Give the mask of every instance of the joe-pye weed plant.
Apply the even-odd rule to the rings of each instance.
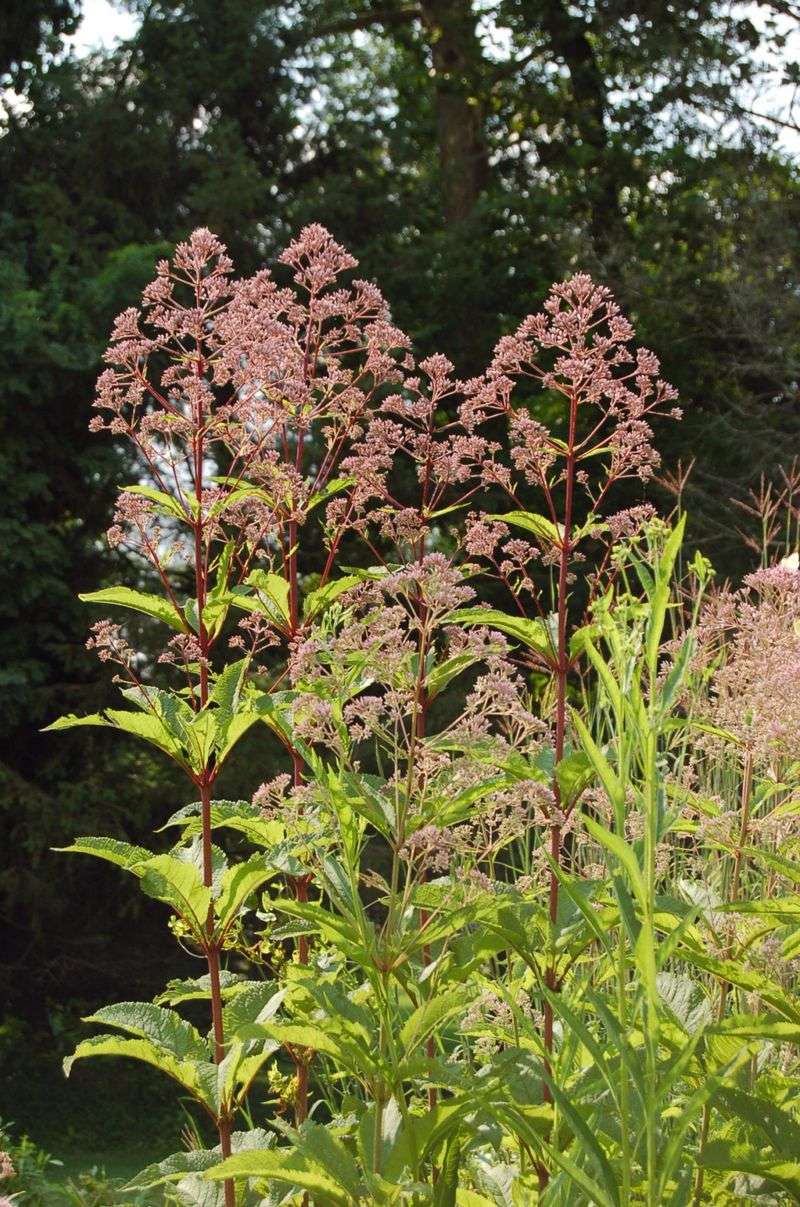
[[[143,479],[122,491],[109,541],[126,546],[154,572],[160,594],[120,586],[93,593],[86,601],[137,610],[175,630],[157,661],[174,667],[180,684],[171,690],[152,685],[152,667],[130,647],[120,624],[98,621],[88,645],[114,665],[128,708],[86,718],[63,717],[53,728],[90,724],[116,728],[151,743],[180,765],[199,795],[198,805],[172,821],[183,826],[184,840],[163,856],[113,840],[81,839],[71,849],[93,853],[137,875],[144,891],[173,908],[178,937],[205,955],[208,977],[173,993],[173,1003],[205,995],[211,1004],[211,1044],[163,1004],[129,1003],[99,1011],[91,1021],[114,1025],[133,1038],[100,1036],[81,1044],[72,1060],[89,1055],[126,1054],[154,1063],[175,1078],[214,1118],[222,1155],[232,1151],[234,1116],[271,1047],[238,1042],[230,1025],[266,1009],[275,986],[225,978],[220,962],[248,899],[277,869],[262,854],[236,866],[213,841],[214,828],[233,828],[266,849],[278,846],[283,827],[260,825],[257,809],[213,802],[213,787],[238,739],[258,720],[269,717],[271,694],[254,686],[251,673],[258,666],[261,682],[282,676],[271,648],[294,640],[302,624],[298,586],[300,532],[307,518],[345,484],[334,476],[338,461],[374,392],[392,378],[406,339],[390,325],[379,292],[362,281],[345,290],[332,290],[337,274],[355,264],[321,227],[311,227],[283,256],[293,271],[294,288],[279,288],[267,272],[234,284],[225,250],[208,231],[197,231],[144,292],[144,314],[129,309],[116,322],[107,369],[99,380],[95,428],[132,440]],[[305,603],[306,619],[337,594],[330,577],[337,545],[346,526],[346,513],[328,529],[328,559]],[[243,616],[228,646],[245,656],[214,660],[230,611]],[[295,1109],[300,1120],[306,1112],[306,1057],[298,1059]],[[289,877],[301,900],[307,887],[303,877]],[[234,1184],[225,1182],[226,1207],[234,1203]]]
[[[158,658],[176,684],[129,646],[124,625],[100,621],[89,643],[116,666],[127,707],[56,724],[115,727],[151,743],[180,765],[199,799],[167,820],[181,839],[164,855],[108,839],[80,838],[73,847],[126,867],[147,894],[169,905],[178,940],[207,963],[204,977],[171,983],[158,1001],[101,1008],[90,1020],[118,1030],[83,1041],[74,1056],[127,1054],[162,1068],[200,1105],[217,1130],[217,1148],[182,1152],[142,1172],[137,1188],[166,1187],[184,1203],[438,1204],[735,1202],[737,1193],[791,1194],[799,1176],[775,1130],[797,1128],[782,1045],[798,1040],[800,1017],[792,1001],[792,735],[761,722],[758,752],[745,726],[766,712],[772,672],[793,640],[799,573],[784,566],[780,607],[765,584],[750,583],[781,634],[745,667],[748,603],[705,603],[711,571],[701,558],[681,570],[682,519],[672,530],[644,503],[613,513],[610,492],[623,479],[649,480],[658,462],[649,417],[673,412],[674,394],[606,291],[581,274],[554,288],[542,311],[501,342],[486,374],[462,383],[442,356],[415,364],[375,287],[341,278],[355,263],[321,227],[308,227],[282,256],[289,286],[266,272],[235,282],[224,250],[209,232],[196,232],[146,291],[144,312],[128,311],[117,322],[94,425],[133,440],[140,481],[122,492],[110,540],[128,546],[142,588],[110,587],[89,601],[137,610],[175,631]],[[215,799],[215,784],[238,739],[267,725],[286,750],[251,802]],[[719,751],[728,742],[744,755],[734,800],[719,806]],[[174,1008],[199,999],[210,1007],[207,1038]],[[766,874],[767,906],[744,906],[743,887]],[[752,967],[753,952],[768,941],[782,973]],[[794,661],[783,659],[780,698],[791,704]],[[773,824],[757,858],[751,847],[762,812]],[[479,510],[486,491],[508,498],[512,510]],[[737,682],[745,693],[736,729]],[[507,590],[512,609],[493,606]]]

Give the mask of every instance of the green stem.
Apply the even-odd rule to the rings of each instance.
[[[748,838],[753,782],[753,752],[746,751],[741,790],[741,815],[738,839],[735,854],[728,901],[733,902],[739,897],[744,847]],[[705,1103],[701,1123],[698,1151],[698,1161],[703,1155],[708,1139],[711,1115],[711,1104]],[[716,1023],[720,1023],[724,1017],[731,982],[723,981],[720,984],[720,993],[715,1016]],[[704,1169],[698,1165],[696,1173],[693,1200],[693,1207],[700,1207],[704,1188]],[[725,954],[730,956],[730,946]]]

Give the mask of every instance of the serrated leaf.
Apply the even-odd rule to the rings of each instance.
[[[161,596],[136,590],[122,586],[118,586],[87,593],[79,594],[78,598],[83,602],[93,604],[117,606],[132,610],[162,622],[179,632],[186,632],[188,627],[183,618],[171,601]]]
[[[211,806],[211,829],[231,829],[244,835],[250,842],[263,847],[272,847],[284,838],[285,830],[282,822],[266,819],[256,807],[246,801],[214,800]],[[202,833],[199,801],[184,807],[171,816],[161,829],[182,826],[185,837]]]
[[[287,622],[289,618],[289,584],[283,577],[272,572],[261,570],[251,571],[244,583],[254,590],[265,614],[271,618],[283,622]]]
[[[112,838],[88,836],[77,838],[68,846],[53,849],[60,852],[71,852],[88,854],[104,860],[140,876],[142,874],[135,869],[140,865],[153,857],[152,852],[142,847]]]
[[[455,655],[445,660],[433,667],[426,676],[425,683],[426,691],[431,699],[441,692],[449,683],[470,666],[474,665],[476,660],[473,655],[466,653]]]
[[[406,1057],[410,1057],[419,1046],[427,1039],[429,1035],[463,1008],[463,999],[460,993],[449,992],[427,1000],[422,1003],[414,1010],[401,1029],[399,1039],[401,1047]]]
[[[540,514],[519,510],[503,514],[490,514],[486,518],[521,528],[531,533],[540,540],[552,545],[559,545],[563,538],[564,530],[562,525],[557,526],[548,518]]]
[[[174,1006],[186,1001],[209,1000],[211,995],[211,977],[207,974],[198,978],[182,979],[174,979],[168,982],[164,990],[154,999],[157,1005],[167,1005]],[[233,973],[223,969],[219,975],[221,995],[225,1001],[244,989],[249,983],[242,974]]]
[[[45,728],[43,732],[69,729],[82,726],[91,726],[113,728],[129,734],[147,742],[161,750],[183,767],[187,767],[187,759],[179,741],[174,736],[161,718],[151,713],[125,711],[108,709],[105,714],[95,714],[79,717],[72,714],[60,718]]]
[[[709,1142],[702,1153],[698,1157],[698,1163],[702,1168],[730,1172],[745,1173],[770,1180],[791,1193],[796,1200],[800,1198],[800,1162],[789,1160],[784,1160],[771,1156],[752,1146],[724,1139],[716,1139]]]
[[[178,498],[165,492],[150,486],[139,484],[122,486],[123,493],[138,495],[146,498],[155,503],[159,511],[163,514],[169,515],[181,521],[187,521],[191,518]],[[187,499],[193,515],[197,514],[198,507],[196,496],[192,493],[187,493]]]
[[[317,616],[343,594],[358,584],[361,580],[354,575],[347,575],[339,579],[327,583],[323,586],[315,589],[307,594],[303,602],[303,618],[310,620]]]
[[[239,1029],[243,1026],[266,1021],[274,1017],[286,996],[286,989],[276,989],[274,981],[246,982],[238,988],[236,993],[224,1008],[223,1013],[224,1030],[227,1036],[234,1037]]]
[[[101,1008],[92,1014],[84,1017],[83,1021],[113,1026],[128,1033],[153,1042],[179,1059],[206,1060],[209,1054],[207,1044],[194,1027],[174,1011],[150,1002],[122,1002]]]
[[[176,1081],[196,1099],[204,1104],[214,1114],[218,1106],[216,1085],[217,1079],[216,1066],[210,1062],[196,1062],[189,1059],[179,1060],[150,1040],[109,1034],[92,1037],[81,1042],[73,1054],[64,1060],[64,1072],[68,1077],[75,1061],[86,1058],[105,1056],[129,1057],[157,1068]]]
[[[309,512],[335,495],[347,489],[355,483],[355,479],[351,477],[332,478],[324,487],[313,493],[310,497],[307,508]]]
[[[215,911],[217,918],[215,935],[221,939],[235,920],[247,898],[259,887],[274,875],[274,871],[266,866],[263,856],[255,856],[246,862],[227,868],[222,877],[221,889],[215,903]]]
[[[551,659],[554,649],[552,637],[547,625],[541,620],[514,616],[492,608],[472,607],[453,611],[448,617],[448,622],[466,625],[480,625],[497,630],[513,638],[543,657]]]
[[[205,1177],[216,1180],[223,1180],[227,1178],[249,1177],[284,1182],[321,1196],[337,1207],[353,1207],[353,1200],[349,1193],[338,1184],[321,1164],[294,1149],[272,1149],[234,1155],[205,1173]]]
[[[211,889],[203,884],[199,871],[194,864],[167,854],[151,857],[142,867],[142,889],[148,895],[169,905],[199,934],[203,931],[211,900]]]

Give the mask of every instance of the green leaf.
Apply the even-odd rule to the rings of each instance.
[[[343,477],[330,480],[326,485],[316,492],[312,494],[309,500],[307,508],[309,512],[333,496],[342,492],[347,489],[355,483],[355,479],[351,477]]]
[[[264,1039],[273,1040],[279,1044],[309,1049],[331,1057],[343,1068],[358,1078],[371,1079],[381,1071],[377,1051],[368,1050],[364,1045],[352,1041],[343,1026],[332,1019],[326,1019],[327,1026],[308,1023],[260,1022],[251,1026],[243,1026],[240,1032],[242,1039]]]
[[[800,1044],[800,1022],[791,1022],[777,1015],[755,1015],[743,1014],[730,1016],[711,1027],[710,1033],[747,1039]]]
[[[626,874],[642,911],[646,911],[647,892],[642,873],[633,848],[618,835],[608,830],[593,818],[584,817],[584,825],[590,836],[614,856]]]
[[[331,1177],[324,1165],[296,1149],[281,1148],[236,1154],[206,1172],[205,1177],[216,1180],[223,1180],[227,1178],[249,1177],[289,1183],[320,1197],[324,1203],[329,1202],[337,1207],[353,1207],[352,1195]]]
[[[141,875],[138,866],[152,858],[152,853],[146,849],[123,841],[104,837],[81,837],[76,839],[69,846],[53,849],[62,852],[74,852],[88,854],[100,858],[135,874]]]
[[[223,874],[220,894],[215,902],[217,921],[215,933],[218,938],[223,938],[239,913],[244,903],[253,892],[275,874],[272,869],[266,867],[263,856],[255,856],[246,862],[227,868]]]
[[[202,933],[211,901],[211,889],[203,884],[201,876],[194,864],[167,854],[151,857],[142,867],[142,889],[146,894],[171,906],[192,928],[198,936]]]
[[[96,714],[80,717],[71,714],[60,718],[45,728],[45,731],[63,730],[83,726],[91,726],[113,728],[139,738],[160,749],[180,765],[186,769],[188,760],[180,742],[173,734],[163,719],[153,713],[137,712],[108,709],[104,715]]]
[[[89,593],[79,594],[79,599],[83,602],[94,604],[120,606],[162,621],[179,632],[188,632],[188,627],[183,618],[172,603],[162,596],[119,586],[104,589]]]
[[[289,621],[289,584],[283,577],[272,572],[261,570],[255,570],[250,573],[244,583],[253,588],[264,611],[269,618],[283,622]]]
[[[473,607],[464,609],[459,609],[449,614],[448,618],[449,622],[467,625],[480,625],[495,629],[515,639],[545,658],[551,658],[554,651],[553,641],[547,626],[542,620],[513,616],[492,608]]]
[[[214,1114],[217,1109],[217,1068],[212,1062],[199,1062],[188,1059],[180,1060],[152,1041],[140,1038],[128,1038],[109,1034],[92,1037],[81,1042],[73,1054],[64,1060],[64,1072],[68,1077],[76,1060],[92,1057],[106,1056],[129,1057],[157,1068],[176,1081],[196,1099],[204,1104]]]
[[[593,773],[593,766],[587,754],[582,751],[574,751],[561,759],[555,768],[555,774],[561,795],[561,810],[567,809],[576,801],[590,781]]]
[[[345,1146],[328,1128],[309,1120],[303,1124],[297,1146],[299,1151],[305,1153],[309,1159],[317,1162],[343,1190],[349,1193],[353,1201],[357,1200],[364,1193],[357,1165]]]
[[[460,993],[450,992],[424,1001],[416,1008],[401,1029],[399,1037],[400,1045],[406,1058],[411,1056],[416,1049],[426,1040],[431,1033],[463,1008],[463,999]]]
[[[519,510],[503,514],[489,514],[487,518],[521,528],[531,533],[541,541],[554,545],[560,544],[564,530],[562,525],[557,526],[548,518],[540,514]]]
[[[309,592],[303,600],[303,615],[305,619],[312,619],[321,613],[332,603],[343,594],[362,581],[355,575],[347,575],[339,579],[330,582]]]
[[[450,1138],[446,1149],[435,1191],[435,1207],[456,1207],[456,1197],[463,1152],[463,1147],[459,1136]]]
[[[682,544],[687,517],[684,513],[669,536],[656,566],[656,582],[650,597],[650,612],[647,625],[646,648],[646,660],[654,685],[658,664],[658,656],[661,645],[666,614],[671,592],[671,581],[676,560]]]
[[[476,660],[473,655],[466,653],[456,655],[446,659],[431,669],[426,676],[425,685],[429,698],[433,699],[439,693],[454,679],[466,669],[474,664]]]
[[[397,1130],[382,1168],[386,1178],[398,1179],[404,1168],[417,1169],[429,1156],[434,1156],[443,1143],[460,1128],[464,1116],[474,1111],[477,1104],[475,1094],[439,1101],[437,1105],[421,1114],[406,1114],[401,1125]],[[384,1120],[385,1124],[392,1104],[384,1108]],[[371,1142],[368,1138],[367,1143],[371,1149]]]
[[[226,1036],[234,1037],[241,1027],[267,1021],[272,1018],[280,1007],[286,995],[286,989],[276,989],[274,981],[246,982],[236,988],[235,994],[223,1009],[224,1028]]]
[[[711,1140],[698,1157],[698,1163],[702,1168],[730,1172],[746,1173],[772,1181],[789,1192],[796,1200],[800,1198],[800,1162],[789,1160],[784,1160],[764,1154],[763,1151],[750,1145],[725,1139]]]
[[[625,790],[618,777],[603,753],[597,745],[588,728],[578,713],[573,710],[572,715],[573,723],[581,744],[593,767],[615,810],[615,817],[624,814],[625,804]]]
[[[178,1152],[163,1160],[150,1165],[136,1175],[125,1187],[126,1191],[146,1190],[161,1185],[178,1180],[188,1174],[201,1173],[219,1163],[221,1151],[218,1146],[207,1150],[190,1150]],[[231,1137],[232,1152],[236,1152],[254,1149],[268,1149],[274,1145],[274,1136],[260,1128],[245,1132],[234,1132]]]
[[[100,714],[92,714],[79,717],[74,714],[66,714],[43,728],[42,732],[60,731],[80,727],[113,727],[106,717]]]
[[[231,829],[242,834],[251,842],[262,847],[272,847],[284,838],[285,832],[282,822],[267,819],[248,801],[214,800],[211,807],[211,829]],[[181,826],[186,837],[201,833],[202,827],[199,801],[184,807],[171,816],[161,829]]]
[[[156,1005],[167,1005],[174,1006],[186,1001],[209,1000],[211,995],[211,978],[207,974],[198,978],[170,980],[163,992],[155,998]],[[250,984],[242,975],[222,969],[219,974],[221,994],[223,1001],[242,991]]]
[[[146,485],[137,484],[121,487],[124,493],[137,495],[147,498],[157,504],[158,509],[162,514],[166,514],[186,523],[191,517],[178,498],[165,492]],[[188,492],[187,497],[193,515],[197,514],[198,507],[196,496]]]
[[[778,1156],[796,1156],[800,1159],[800,1125],[793,1116],[764,1094],[749,1093],[735,1087],[729,1086],[719,1091],[718,1104],[735,1115],[750,1127],[761,1131]]]
[[[123,1002],[104,1007],[82,1020],[114,1027],[154,1043],[180,1060],[187,1058],[195,1060],[206,1060],[209,1054],[206,1042],[195,1028],[174,1011],[150,1002]]]

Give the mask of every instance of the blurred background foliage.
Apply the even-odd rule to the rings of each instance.
[[[82,19],[80,0],[5,0],[0,31],[0,578],[0,774],[2,977],[5,1010],[58,1051],[64,1007],[150,993],[163,981],[171,948],[154,915],[138,918],[112,872],[50,853],[77,833],[114,833],[137,841],[179,803],[182,788],[146,754],[90,730],[55,739],[38,729],[61,713],[94,711],[111,700],[109,677],[83,648],[90,617],[75,595],[130,575],[103,541],[116,488],[131,473],[122,450],[86,432],[95,378],[113,315],[133,302],[167,248],[197,225],[208,225],[228,243],[240,271],[253,271],[306,221],[321,221],[360,258],[362,275],[376,278],[421,352],[446,351],[464,376],[481,370],[498,336],[539,305],[551,281],[579,268],[610,284],[683,397],[685,421],[659,434],[668,467],[698,459],[686,493],[695,539],[723,573],[737,574],[748,560],[729,501],[790,462],[797,445],[800,336],[800,190],[794,148],[800,144],[791,111],[800,10],[791,0],[666,2],[662,0],[232,0],[128,0],[131,33],[89,53],[70,41]],[[244,748],[226,791],[250,791],[251,754]],[[23,1115],[42,1110],[34,1089]],[[269,773],[261,738],[258,779]]]

